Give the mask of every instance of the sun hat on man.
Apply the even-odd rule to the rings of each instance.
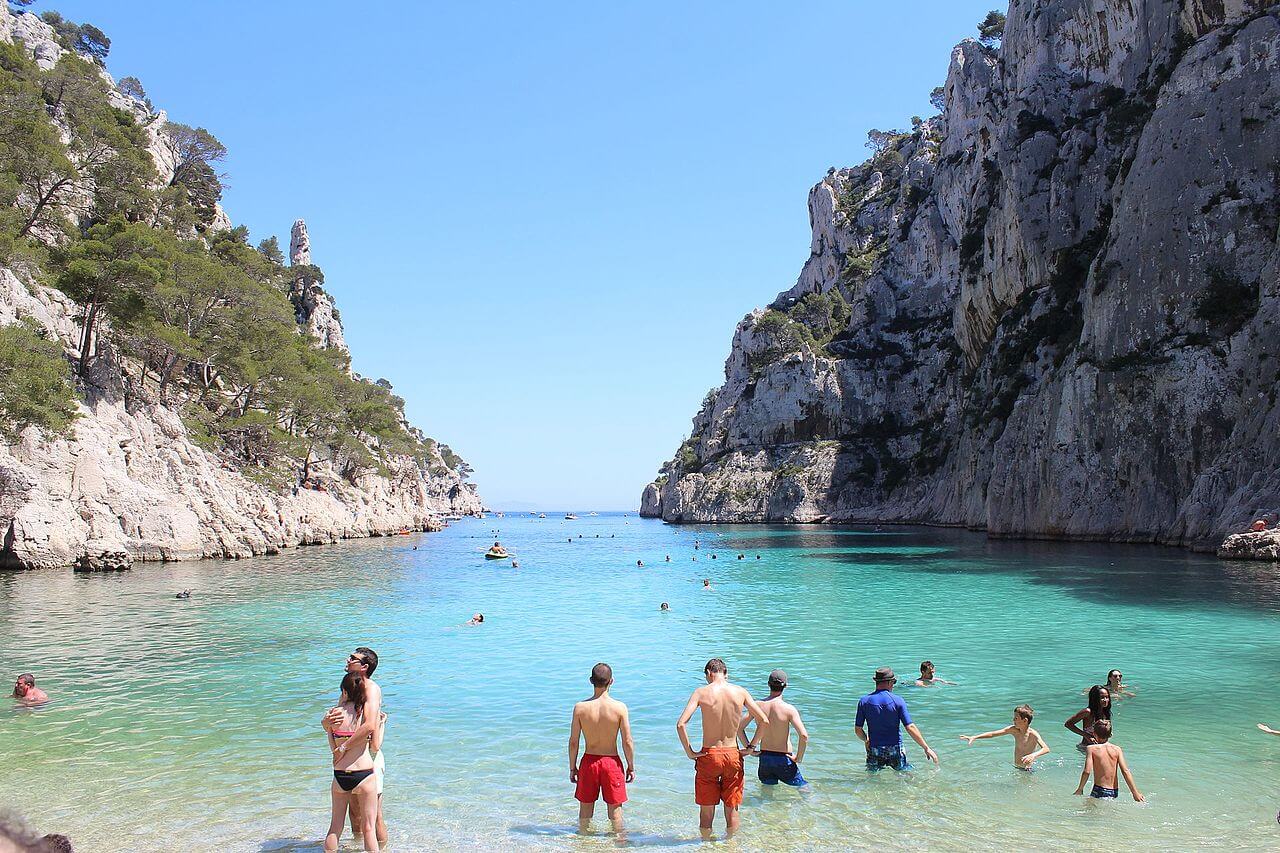
[[[873,678],[876,683],[889,682],[897,681],[894,671],[889,667],[881,667],[876,670]]]

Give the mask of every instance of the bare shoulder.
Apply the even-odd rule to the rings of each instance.
[[[612,697],[609,698],[610,705],[614,710],[622,714],[626,714],[628,711],[627,705],[623,702]]]

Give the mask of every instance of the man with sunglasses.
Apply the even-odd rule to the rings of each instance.
[[[376,721],[370,740],[370,751],[374,760],[374,772],[378,801],[377,805],[376,836],[380,846],[386,844],[387,830],[383,814],[382,799],[384,781],[385,763],[382,748],[382,742],[385,729],[386,716],[382,711],[382,690],[371,678],[378,665],[378,655],[369,647],[359,647],[347,657],[346,670],[363,676],[365,680],[367,700],[362,719]],[[333,716],[330,727],[338,725],[342,719],[340,710],[331,709],[326,716]],[[358,834],[353,802],[349,818],[353,834]]]
[[[905,728],[909,734],[923,750],[928,759],[938,764],[938,756],[928,745],[917,727],[912,721],[903,699],[892,692],[897,680],[892,668],[881,667],[874,673],[875,691],[862,697],[858,704],[855,723],[855,733],[866,747],[866,765],[868,770],[878,770],[887,766],[899,771],[912,770],[903,747],[900,726]]]

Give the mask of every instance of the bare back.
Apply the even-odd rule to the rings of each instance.
[[[1090,745],[1088,751],[1093,767],[1094,783],[1103,788],[1117,788],[1118,776],[1118,767],[1121,754],[1120,748],[1110,743]]]
[[[600,697],[579,702],[575,705],[573,715],[581,730],[585,741],[586,753],[592,755],[618,755],[618,739],[626,713],[626,707],[623,703],[605,695]]]
[[[725,681],[718,681],[697,689],[693,694],[702,713],[702,749],[736,748],[739,726],[749,695],[745,689]]]
[[[798,716],[796,709],[780,697],[771,699],[760,700],[759,704],[765,715],[767,722],[759,745],[764,751],[791,753],[790,730]]]

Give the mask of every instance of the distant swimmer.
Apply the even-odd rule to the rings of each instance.
[[[518,561],[514,560],[513,559],[512,564],[511,563],[512,568],[519,568],[519,564]]]
[[[955,682],[942,679],[936,677],[934,664],[927,659],[920,664],[920,678],[915,681],[915,685],[921,687],[928,687],[938,685],[947,685],[956,686]]]
[[[1014,766],[1023,770],[1030,770],[1034,761],[1038,758],[1049,753],[1050,749],[1036,730],[1029,728],[1035,712],[1029,706],[1024,704],[1014,709],[1012,724],[1001,729],[972,736],[959,736],[970,745],[976,740],[992,738],[1010,734],[1014,739]]]
[[[637,567],[643,567],[643,565],[644,565],[642,560],[637,560],[636,563]]]
[[[709,579],[703,579],[703,590],[711,590],[712,588],[711,583]]]
[[[671,562],[671,560],[670,555],[666,555],[665,560],[667,562]]]
[[[1280,736],[1280,730],[1273,729],[1267,725],[1262,723],[1258,723],[1257,728],[1267,734]]]
[[[699,549],[700,545],[699,541],[695,539],[694,546],[695,550]]]
[[[760,555],[756,554],[755,557],[756,560],[760,560],[761,559]]]
[[[1096,723],[1094,729],[1095,742],[1086,749],[1086,760],[1075,795],[1082,795],[1084,787],[1092,774],[1095,781],[1089,796],[1100,799],[1118,799],[1118,775],[1122,775],[1135,802],[1145,802],[1144,797],[1137,788],[1121,748],[1109,742],[1112,733],[1110,720],[1104,719]]]
[[[24,705],[38,705],[49,701],[48,695],[41,689],[37,687],[35,678],[32,673],[24,673],[17,676],[12,695]]]
[[[465,624],[469,626],[484,624],[485,619],[483,613],[477,613]]]
[[[1113,702],[1118,701],[1126,697],[1135,697],[1136,695],[1129,686],[1123,683],[1123,677],[1120,670],[1114,669],[1108,672],[1107,678],[1105,686]],[[1086,688],[1081,692],[1087,695],[1092,688]]]
[[[789,679],[785,671],[777,669],[768,676],[769,697],[758,702],[768,721],[763,726],[763,736],[759,738],[759,754],[758,777],[764,785],[775,785],[779,782],[795,787],[803,787],[808,784],[798,769],[808,745],[808,735],[797,709],[782,698]],[[749,714],[742,717],[739,730],[739,741],[746,747],[752,743],[745,734],[752,719]],[[790,731],[794,727],[798,740],[795,751],[791,748]],[[762,727],[757,724],[757,735]]]
[[[737,557],[738,560],[742,560],[744,559],[744,555],[742,554],[738,554]]]
[[[695,762],[695,800],[699,807],[699,826],[704,839],[709,840],[717,804],[723,804],[727,835],[731,836],[738,830],[744,786],[743,755],[753,750],[764,728],[757,728],[755,740],[744,750],[738,748],[738,734],[744,709],[762,727],[767,725],[767,715],[745,689],[729,682],[725,661],[715,657],[704,666],[704,675],[707,683],[693,692],[676,724],[678,735],[687,756]],[[696,753],[690,743],[686,727],[695,712],[701,710],[702,748]]]
[[[717,559],[717,555],[713,553],[709,557],[713,560]]]
[[[175,597],[177,599],[190,599],[192,590],[188,589],[184,589],[184,590],[176,594]]]
[[[626,802],[626,784],[634,781],[634,745],[630,729],[627,706],[609,696],[609,688],[613,683],[612,670],[607,664],[599,663],[593,667],[589,679],[593,687],[593,698],[576,703],[573,710],[568,751],[570,782],[576,785],[575,797],[579,803],[579,832],[585,832],[594,814],[595,800],[604,799],[614,831],[621,832],[623,828],[622,804]],[[578,756],[580,740],[585,740],[586,751],[580,763]],[[626,761],[625,771],[618,753],[619,738]]]
[[[666,602],[662,602],[660,606],[660,611],[666,612],[670,610],[670,605]]]

